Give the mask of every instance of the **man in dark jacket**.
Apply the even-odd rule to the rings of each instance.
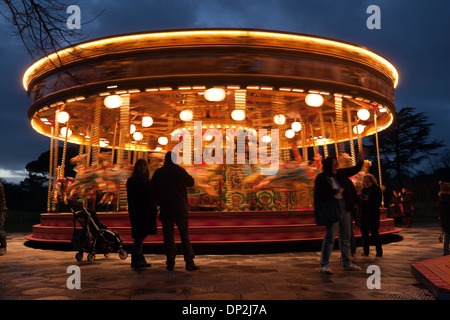
[[[179,232],[182,246],[182,250],[187,270],[192,271],[198,269],[193,260],[195,255],[189,238],[188,221],[188,201],[186,188],[194,186],[195,182],[193,178],[181,167],[176,164],[176,154],[170,151],[165,156],[165,161],[163,166],[155,171],[151,180],[151,187],[157,203],[160,207],[160,219],[162,224],[165,250],[167,259],[166,263],[167,265],[166,269],[171,271],[174,267],[177,250],[174,238],[174,224],[176,224]]]

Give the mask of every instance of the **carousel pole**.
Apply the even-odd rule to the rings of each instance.
[[[86,160],[85,166],[86,168],[90,167],[91,162],[92,144],[92,139],[91,135],[92,131],[92,125],[90,125],[89,128],[89,142],[87,146],[87,156],[85,162]]]
[[[168,145],[168,150],[172,150],[174,146],[174,142],[172,142],[171,135],[171,134],[174,130],[174,114],[172,113],[170,113],[168,117],[168,142],[167,147]]]
[[[111,155],[111,164],[114,164],[114,158],[115,152],[116,140],[118,125],[117,121],[115,124],[114,134],[113,137],[113,141]]]
[[[334,94],[335,99],[335,103],[336,121],[336,126],[337,128],[336,141],[338,136],[341,137],[342,135],[344,126],[343,125],[343,107],[342,109],[343,102],[342,95],[338,94]],[[339,154],[343,154],[345,152],[345,148],[344,143],[337,143],[338,148],[339,150]],[[336,156],[338,156],[338,151],[336,151]]]
[[[362,147],[363,149],[362,143],[362,139],[361,134],[358,129],[357,131],[357,135],[358,147],[358,151],[361,152],[362,152]],[[355,123],[357,123],[358,119],[359,118],[355,117]]]
[[[82,142],[79,146],[79,154],[77,155],[82,156],[84,153],[84,145]]]
[[[351,155],[351,161],[353,167],[356,163],[355,151],[354,146],[353,135],[351,119],[351,112],[349,107],[347,110],[347,117],[349,136],[350,145]]]
[[[50,146],[49,165],[49,178],[48,189],[47,208],[47,213],[50,213],[51,209],[51,201],[52,185],[53,165],[53,161],[54,135],[55,129],[54,131],[54,126],[51,126],[51,133]]]
[[[382,187],[382,181],[381,166],[380,162],[379,143],[378,135],[377,118],[377,114],[375,109],[374,112],[374,117],[375,135],[376,141],[377,157],[378,165],[379,183],[381,189]],[[382,190],[382,207],[384,207],[384,193]]]
[[[66,127],[64,139],[64,144],[62,158],[61,164],[60,177],[58,178],[64,178],[65,170],[65,163],[67,148],[67,144],[69,128],[69,121],[70,121],[69,119],[66,123]]]
[[[336,158],[337,158],[339,154],[337,138],[337,134],[336,130],[335,123],[332,119],[331,121],[331,124],[334,137],[335,152]]]
[[[92,150],[93,166],[97,168],[98,162],[98,155],[100,151],[100,138],[101,116],[101,108],[103,104],[103,101],[101,97],[97,97],[95,102],[94,117],[93,133],[92,134],[91,139],[93,142],[94,149]]]
[[[314,134],[314,130],[312,122],[310,122],[309,125],[310,125],[311,135],[312,142],[313,148],[313,154],[314,152],[313,158],[317,153],[317,148],[314,137],[315,137]]]
[[[117,157],[117,163],[122,166],[124,163],[124,156],[125,146],[128,141],[129,144],[130,128],[130,98],[129,94],[122,96],[122,104],[120,107],[120,116],[119,145]],[[117,211],[127,210],[126,189],[125,183],[119,183],[118,197],[117,206]]]
[[[321,130],[322,136],[323,145],[324,155],[325,158],[328,157],[328,146],[325,142],[325,131],[323,119],[323,114],[321,109],[319,112],[319,118]]]
[[[300,121],[301,125],[301,133],[302,147],[302,151],[303,161],[308,161],[308,149],[306,139],[306,130],[305,123],[301,122]]]
[[[119,145],[117,153],[117,163],[120,165],[124,165],[125,147],[130,130],[129,121],[130,121],[129,116],[129,108],[130,104],[129,100],[129,96],[122,96],[122,104],[120,107],[119,131]]]
[[[53,200],[51,206],[56,210],[53,194],[55,189],[55,185],[58,178],[58,175],[59,171],[57,166],[58,162],[59,141],[58,137],[59,133],[59,126],[58,117],[60,112],[60,108],[58,107],[55,112],[55,116],[54,137],[53,151],[52,174],[52,198]]]

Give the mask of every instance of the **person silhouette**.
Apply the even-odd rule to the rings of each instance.
[[[188,201],[186,188],[194,186],[195,182],[192,176],[187,173],[185,169],[177,165],[177,156],[174,152],[170,151],[165,154],[165,160],[163,166],[157,169],[153,175],[151,182],[152,192],[155,198],[156,202],[160,207],[160,219],[163,231],[164,246],[166,257],[166,269],[170,271],[174,270],[175,260],[177,250],[174,238],[174,225],[176,225],[180,235],[182,251],[186,265],[186,270],[190,271],[199,270],[198,266],[195,265],[194,260],[195,254],[191,244],[189,236],[188,217]]]

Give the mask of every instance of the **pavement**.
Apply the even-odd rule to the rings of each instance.
[[[403,229],[399,233],[382,236],[384,257],[375,257],[375,250],[372,246],[369,257],[363,257],[359,239],[354,263],[361,267],[363,271],[343,271],[338,250],[333,251],[330,264],[334,274],[326,275],[319,273],[320,242],[270,245],[221,247],[217,246],[193,246],[196,253],[195,261],[201,270],[191,272],[186,271],[182,255],[177,256],[175,270],[170,272],[166,270],[162,246],[145,246],[145,258],[152,264],[151,268],[135,270],[130,267],[130,254],[126,260],[121,260],[116,252],[108,258],[99,254],[91,263],[85,258],[79,262],[75,260],[75,251],[66,245],[48,245],[27,241],[24,233],[7,233],[8,247],[7,255],[0,256],[0,306],[3,300],[99,300],[116,301],[121,300],[162,301],[181,301],[177,305],[176,314],[201,312],[194,306],[209,301],[225,301],[233,306],[250,303],[258,305],[278,300],[286,301],[311,300],[362,300],[366,301],[435,300],[434,295],[411,274],[411,263],[442,256],[442,244],[439,240],[440,224],[422,224]],[[373,272],[374,266],[379,267],[379,272]]]

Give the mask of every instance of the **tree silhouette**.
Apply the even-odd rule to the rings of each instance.
[[[76,4],[76,1],[66,0],[24,0],[20,1],[2,0],[0,3],[0,13],[5,19],[11,23],[11,28],[8,30],[12,35],[20,37],[21,40],[29,54],[35,60],[54,52],[65,46],[69,45],[75,41],[79,42],[87,37],[85,30],[69,29],[66,24],[68,19],[67,8],[71,5]],[[84,19],[83,26],[93,21],[98,15],[90,20]]]
[[[406,107],[394,113],[394,122],[389,128],[379,133],[379,143],[381,168],[384,176],[388,176],[392,178],[397,186],[404,185],[405,178],[413,175],[418,172],[417,167],[430,155],[437,155],[436,150],[444,146],[443,140],[430,140],[430,131],[433,124],[428,121],[428,116],[422,112],[416,113],[414,108]],[[375,144],[375,136],[370,136],[369,141],[371,142],[370,151],[371,156],[376,155]],[[372,161],[376,166],[376,161]]]

